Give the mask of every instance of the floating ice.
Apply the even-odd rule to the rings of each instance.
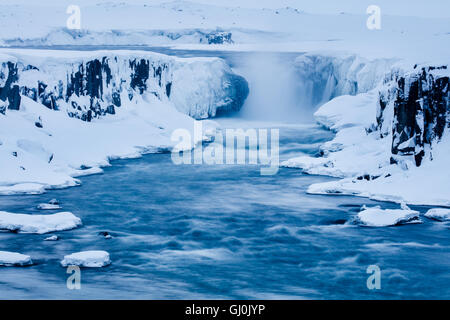
[[[14,252],[0,251],[0,266],[23,266],[32,265],[33,263],[30,257],[30,256]]]
[[[45,241],[55,241],[59,240],[59,237],[55,235],[48,237],[43,240]]]
[[[61,263],[62,267],[66,267],[70,265],[75,265],[83,267],[101,267],[109,265],[111,262],[110,257],[108,252],[104,251],[82,251],[65,256]]]
[[[81,219],[77,217],[70,212],[63,212],[47,215],[15,214],[3,211],[0,211],[0,229],[9,230],[14,232],[42,234],[57,231],[69,230],[77,227],[82,224]]]
[[[419,212],[414,210],[394,209],[388,209],[384,210],[378,207],[373,207],[371,208],[365,208],[360,212],[358,214],[358,219],[361,224],[365,226],[374,227],[378,227],[393,226],[402,224],[415,223],[421,223],[421,220],[419,218]]]

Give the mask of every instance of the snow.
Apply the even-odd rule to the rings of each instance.
[[[9,230],[14,232],[43,234],[56,231],[61,231],[73,229],[81,225],[82,224],[81,219],[69,212],[62,212],[46,215],[39,215],[23,214],[11,213],[3,211],[0,211],[0,229]]]
[[[0,21],[0,41],[7,45],[118,45],[173,46],[180,48],[222,50],[297,51],[332,50],[347,51],[373,57],[400,57],[425,60],[448,57],[450,47],[441,45],[448,42],[448,29],[450,24],[448,4],[438,0],[433,0],[426,3],[406,1],[376,1],[382,11],[382,30],[368,30],[366,26],[368,1],[349,0],[337,3],[330,0],[317,2],[302,0],[266,1],[262,4],[256,1],[233,1],[217,0],[213,2],[196,0],[186,1],[150,1],[137,0],[124,2],[119,0],[106,1],[100,0],[92,1],[84,0],[76,1],[81,9],[81,31],[65,29],[68,16],[66,10],[71,1],[47,1],[31,4],[25,1],[10,3],[2,0],[0,11],[2,15]],[[204,43],[205,34],[215,31],[231,32],[234,44],[210,45]]]
[[[351,151],[355,148],[359,148],[358,144],[348,149],[344,149],[331,156],[332,159],[348,159],[347,163],[341,166],[345,169],[348,177],[341,180],[311,185],[306,192],[313,194],[343,194],[360,196],[382,201],[404,202],[415,205],[437,205],[450,207],[450,170],[448,170],[448,160],[450,156],[450,140],[448,136],[443,137],[442,141],[434,146],[433,153],[433,161],[426,159],[420,168],[411,163],[408,167],[389,165],[389,153],[387,148],[384,152],[380,141],[387,140],[384,147],[388,147],[389,139],[378,139],[380,145],[370,153],[359,155]],[[370,173],[371,181],[364,179],[359,180],[354,177],[359,174]],[[327,174],[325,169],[317,168],[316,171]],[[337,172],[338,168],[333,168],[332,172]],[[373,142],[377,140],[372,140],[373,146],[377,146]],[[424,192],[431,189],[433,192]],[[353,164],[355,170],[351,169]],[[365,138],[370,139],[370,135]]]
[[[450,221],[450,209],[442,208],[435,208],[427,211],[427,212],[425,215],[425,217],[439,221]]]
[[[310,92],[323,92],[322,96],[316,97],[317,101],[331,100],[321,105],[314,115],[318,123],[336,132],[336,137],[320,146],[322,157],[300,156],[282,162],[280,166],[302,169],[304,173],[334,176],[342,180],[313,184],[306,191],[312,194],[342,194],[368,197],[375,200],[401,202],[417,205],[429,205],[450,206],[450,170],[448,170],[448,160],[450,156],[450,135],[448,131],[439,142],[433,145],[433,161],[427,157],[419,168],[407,158],[398,165],[391,165],[390,161],[392,141],[393,103],[388,104],[383,112],[384,119],[379,130],[374,130],[377,126],[377,108],[380,92],[389,92],[391,84],[389,80],[396,74],[407,74],[412,68],[407,66],[404,61],[385,60],[381,59],[372,60],[332,53],[326,58],[323,53],[317,53],[317,58],[312,54],[302,55],[296,60],[303,68],[302,78],[310,82]],[[329,76],[333,79],[330,86]],[[424,190],[433,190],[433,192],[424,192]],[[357,84],[352,89],[351,83]],[[338,67],[342,64],[348,68]],[[375,67],[376,72],[362,70],[374,70]],[[316,85],[314,91],[312,85]]]
[[[85,251],[79,252],[64,256],[64,258],[61,262],[62,267],[66,267],[72,265],[83,267],[103,267],[111,264],[109,253],[105,251],[99,251],[93,250],[95,251]]]
[[[424,3],[402,0],[395,3],[384,0],[378,2],[382,10],[382,30],[371,31],[366,28],[366,8],[370,3],[352,0],[342,4],[329,0],[320,4],[302,0],[264,1],[264,5],[255,0],[238,3],[234,0],[194,1],[96,1],[79,0],[82,10],[82,31],[70,31],[64,28],[67,17],[65,10],[70,1],[44,1],[32,5],[26,1],[18,1],[13,5],[1,2],[0,43],[13,46],[54,45],[125,45],[170,46],[181,49],[252,51],[256,50],[301,52],[293,67],[302,81],[301,89],[312,100],[307,103],[320,107],[315,114],[316,121],[337,133],[334,139],[321,145],[322,157],[300,156],[283,162],[282,166],[302,169],[305,173],[335,176],[341,180],[311,185],[307,192],[317,194],[346,194],[411,204],[450,206],[450,171],[447,166],[450,155],[450,137],[448,133],[434,146],[433,161],[426,158],[419,169],[407,161],[398,166],[390,165],[389,157],[392,141],[392,109],[389,105],[383,114],[387,118],[380,129],[384,137],[372,130],[376,124],[376,104],[384,80],[396,72],[403,73],[414,65],[423,63],[447,65],[450,48],[447,31],[450,27],[448,4],[435,0]],[[122,99],[125,103],[116,113],[88,123],[69,118],[64,113],[49,110],[26,97],[22,97],[21,110],[0,114],[0,194],[41,193],[50,188],[62,188],[80,185],[79,176],[100,173],[111,159],[139,157],[143,153],[172,148],[170,133],[177,128],[193,129],[195,122],[190,116],[200,119],[215,115],[217,107],[226,102],[223,93],[228,74],[233,71],[220,59],[204,58],[181,59],[148,52],[115,50],[114,55],[120,58],[145,57],[152,61],[167,62],[172,68],[169,76],[174,83],[170,99],[158,99],[150,94],[132,100]],[[18,61],[38,66],[40,70],[29,70],[19,80],[21,85],[34,86],[39,79],[55,84],[59,75],[90,59],[112,55],[107,51],[88,52],[11,49],[1,49],[0,61]],[[209,32],[231,32],[233,44],[209,45],[202,42]],[[35,121],[41,122],[44,128],[36,128]],[[120,64],[116,70],[122,77]]]
[[[19,111],[7,110],[6,115],[0,114],[0,157],[2,161],[0,168],[0,194],[6,195],[27,193],[32,194],[44,193],[47,189],[77,186],[81,183],[76,177],[103,172],[101,167],[108,166],[110,159],[135,158],[147,153],[170,149],[176,144],[170,139],[173,130],[183,128],[193,133],[195,122],[189,115],[201,118],[215,114],[216,108],[223,100],[227,84],[226,78],[232,71],[221,58],[198,58],[180,59],[150,52],[130,51],[115,51],[112,60],[116,57],[126,60],[135,57],[144,57],[156,62],[165,61],[173,67],[171,100],[161,95],[157,97],[149,92],[142,95],[137,95],[130,101],[127,96],[122,99],[122,106],[116,109],[116,114],[103,116],[88,123],[69,117],[64,109],[57,111],[51,110],[25,96],[22,97]],[[87,60],[111,55],[111,52],[103,51],[88,52],[35,50],[4,50],[8,54],[0,57],[0,61],[19,61],[37,66],[40,70],[38,75],[34,74],[34,86],[40,78],[57,84],[56,75],[66,80],[65,72],[72,69],[73,65]],[[42,120],[43,128],[39,128],[34,125],[38,118]],[[24,78],[18,81],[32,81]],[[200,141],[193,141],[193,146]]]
[[[30,257],[30,256],[14,252],[0,251],[0,266],[25,266],[32,265],[33,263]]]
[[[48,203],[42,203],[38,205],[37,204],[37,209],[44,210],[57,210],[62,208],[59,204],[58,200],[54,199],[51,199]]]
[[[365,208],[357,214],[357,219],[362,225],[370,227],[379,227],[394,226],[402,224],[415,223],[421,223],[419,216],[420,213],[418,211],[403,209],[388,209],[384,210],[379,207],[374,207],[370,208]]]
[[[352,177],[359,174],[366,174],[372,172],[376,172],[381,164],[388,164],[390,159],[385,157],[389,153],[390,147],[388,139],[376,139],[376,133],[367,136],[366,129],[376,119],[376,112],[377,90],[371,90],[371,91],[354,96],[347,95],[338,97],[323,105],[314,115],[317,121],[327,127],[337,131],[336,135],[333,140],[324,143],[321,147],[324,156],[317,158],[305,156],[291,159],[281,163],[281,166],[295,168],[301,168],[305,173],[327,175],[337,177]]]
[[[45,238],[44,241],[55,241],[59,240],[59,237],[55,235],[52,235],[52,236]]]

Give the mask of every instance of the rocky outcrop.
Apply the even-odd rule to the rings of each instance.
[[[19,110],[20,103],[21,99],[19,92],[19,85],[15,84],[18,79],[18,68],[16,64],[10,61],[2,63],[0,71],[0,113],[5,113],[6,108],[13,110]]]
[[[379,130],[382,137],[388,133],[382,127],[389,128],[384,122],[388,119],[394,119],[391,126],[392,134],[391,163],[396,163],[406,157],[413,160],[416,166],[420,166],[425,156],[433,157],[432,152],[433,144],[438,143],[444,134],[444,131],[450,127],[449,84],[449,73],[446,66],[425,66],[420,68],[416,66],[413,72],[401,75],[397,73],[392,74],[389,82],[385,84],[385,89],[380,92],[377,121]]]
[[[212,117],[218,114],[239,110],[248,94],[248,86],[246,80],[233,73],[222,59],[205,59],[200,61],[179,59],[155,54],[143,54],[143,56],[103,55],[70,61],[57,59],[58,63],[47,64],[32,66],[22,62],[5,61],[0,70],[0,112],[5,113],[6,109],[19,110],[21,95],[28,97],[52,110],[66,111],[68,116],[86,121],[101,117],[107,114],[116,114],[116,108],[120,108],[126,100],[131,101],[140,96],[151,94],[163,101],[170,101],[175,87],[177,96],[173,103],[177,109],[195,118],[203,118]],[[187,82],[199,83],[195,88]],[[194,73],[187,78],[183,73]],[[209,80],[216,78],[214,84]]]

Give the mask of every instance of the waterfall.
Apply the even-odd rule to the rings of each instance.
[[[292,55],[272,53],[256,53],[244,56],[245,61],[239,62],[241,66],[237,71],[243,75],[249,83],[250,93],[239,115],[243,118],[255,120],[291,122],[297,122],[307,121],[312,119],[312,111],[302,103],[306,99],[302,99],[302,90],[299,90],[300,86],[300,81],[293,66],[296,55]]]

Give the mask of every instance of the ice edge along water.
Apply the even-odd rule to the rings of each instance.
[[[2,251],[0,251],[0,266],[28,266],[33,264],[33,262],[30,257],[30,256],[14,252]]]

